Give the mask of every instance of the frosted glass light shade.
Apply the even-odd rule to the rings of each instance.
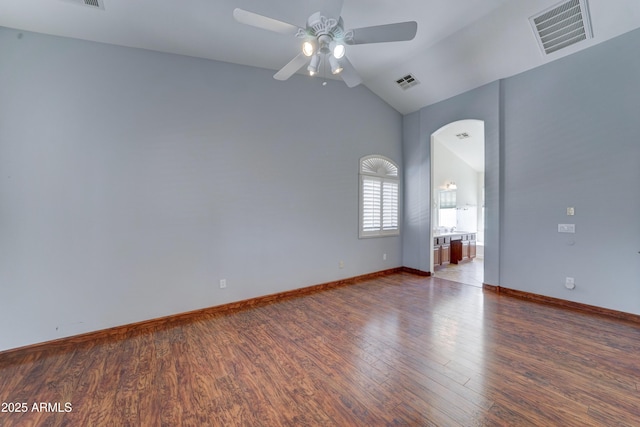
[[[309,41],[305,41],[302,46],[302,51],[305,56],[309,57],[313,55],[315,51],[315,44]]]

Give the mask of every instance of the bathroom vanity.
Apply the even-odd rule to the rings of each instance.
[[[476,257],[476,233],[468,232],[453,232],[449,233],[440,234],[434,237],[434,267],[448,263],[452,263],[457,264],[462,261],[466,260],[470,260]]]

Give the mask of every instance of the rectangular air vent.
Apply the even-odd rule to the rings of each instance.
[[[95,9],[99,9],[104,10],[104,0],[63,0],[63,1],[89,7]]]
[[[568,0],[554,6],[530,18],[531,22],[539,44],[544,53],[547,55],[584,40],[592,38],[592,34],[588,9],[587,0]]]
[[[395,81],[403,90],[406,90],[420,83],[413,75],[409,74]]]

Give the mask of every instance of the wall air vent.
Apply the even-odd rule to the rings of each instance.
[[[413,75],[409,74],[395,81],[403,90],[406,90],[420,83]]]
[[[459,139],[465,139],[470,138],[470,134],[466,132],[464,132],[456,134],[456,137]]]
[[[80,5],[89,7],[95,9],[99,9],[103,10],[105,9],[104,4],[104,0],[63,0],[63,1]]]
[[[584,40],[592,38],[592,33],[587,0],[568,0],[554,6],[529,19],[536,35],[539,45],[543,51],[547,55]]]

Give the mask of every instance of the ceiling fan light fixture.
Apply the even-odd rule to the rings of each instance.
[[[305,56],[310,57],[315,53],[316,47],[315,43],[312,41],[307,40],[303,43],[302,47],[302,51]]]
[[[273,75],[274,79],[282,81],[288,79],[308,64],[307,69],[312,76],[319,73],[320,66],[325,73],[329,62],[333,75],[341,73],[341,77],[348,87],[354,87],[362,83],[362,79],[346,56],[346,45],[358,45],[376,43],[384,43],[413,40],[417,31],[417,23],[412,21],[358,28],[345,31],[342,17],[340,16],[343,0],[339,0],[333,5],[313,14],[308,18],[305,28],[300,27],[263,15],[238,8],[233,9],[233,17],[237,22],[257,28],[281,34],[294,36],[302,41],[301,52]],[[76,1],[105,1],[103,0],[72,0]],[[564,0],[568,1],[587,1],[585,0]]]
[[[346,51],[345,45],[341,43],[335,42],[337,41],[332,41],[331,43],[331,47],[330,47],[334,57],[337,59],[341,59],[345,55]]]
[[[332,55],[329,56],[329,61],[331,68],[331,70],[332,74],[336,75],[340,73],[343,69],[342,65],[339,62],[337,58]]]
[[[316,55],[313,56],[307,69],[309,72],[310,76],[312,76],[318,73],[319,66],[320,60],[320,56],[316,54]]]

